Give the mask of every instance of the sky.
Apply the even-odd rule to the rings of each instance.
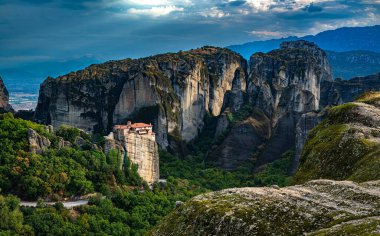
[[[0,69],[15,68],[29,63],[72,60],[84,58],[94,58],[100,61],[127,58],[136,58],[171,51],[185,50],[206,45],[224,46],[258,40],[291,36],[301,36],[346,26],[366,26],[380,24],[380,0],[205,0],[91,0],[0,0]]]

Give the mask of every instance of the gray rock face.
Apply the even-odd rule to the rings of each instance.
[[[0,78],[0,112],[5,112],[12,111],[12,108],[9,103],[9,94],[5,86],[1,77]]]
[[[241,94],[246,91],[246,62],[242,57],[226,49],[207,47],[203,48],[175,54],[167,54],[136,60],[112,61],[104,64],[91,66],[83,70],[55,79],[49,78],[42,84],[35,119],[56,126],[66,124],[90,131],[99,131],[110,130],[113,124],[122,123],[128,119],[152,123],[156,127],[157,141],[162,147],[167,147],[170,141],[191,141],[202,128],[204,116],[207,112],[217,117],[222,111],[227,91],[235,99],[230,99],[234,105],[243,103]]]
[[[147,235],[178,235],[178,231],[182,235],[319,235],[378,235],[380,222],[380,182],[376,181],[359,184],[347,181],[314,180],[301,185],[282,188],[251,188],[229,189],[198,196],[179,207],[164,219]]]
[[[380,91],[380,73],[377,74],[360,77],[353,78],[349,80],[344,80],[338,79],[334,81],[326,81],[322,83],[321,90],[321,108],[329,105],[337,105],[348,102],[353,101],[357,97],[365,92],[370,91]]]
[[[45,150],[50,147],[51,143],[49,139],[45,137],[40,135],[35,131],[32,129],[28,129],[27,134],[30,152],[36,154],[40,154]]]
[[[209,158],[212,160],[216,160],[217,164],[225,169],[230,170],[234,169],[248,162],[253,162],[254,157],[261,152],[263,147],[268,140],[271,134],[271,127],[270,120],[266,117],[264,113],[258,110],[255,110],[250,117],[242,121],[236,123],[231,129],[229,133],[222,143],[214,151],[210,153]],[[218,132],[219,125],[223,126],[223,124],[219,124],[218,123],[217,130]],[[219,123],[223,122],[223,120],[219,120]]]
[[[310,113],[303,114],[299,120],[296,126],[295,148],[295,157],[292,164],[292,168],[290,172],[293,175],[296,171],[299,165],[299,163],[304,146],[308,136],[309,131],[311,130],[321,122],[326,115],[325,112],[318,113],[316,112],[308,112]]]
[[[259,142],[247,141],[244,147],[250,146],[251,150],[259,150],[260,154],[256,162],[256,166],[259,167],[265,164],[280,158],[283,153],[295,146],[296,138],[296,126],[303,114],[310,112],[317,111],[320,105],[320,98],[321,82],[332,82],[331,71],[325,52],[314,44],[304,41],[297,41],[295,42],[286,42],[282,44],[280,49],[272,51],[267,54],[259,53],[252,55],[250,62],[250,70],[247,91],[251,103],[255,108],[257,112],[262,112],[268,121],[269,127],[268,136],[265,135],[266,139]],[[224,144],[214,153],[224,159],[228,157],[220,153],[228,153],[230,159],[236,159],[234,152],[238,153],[234,148],[230,153],[231,146]],[[236,140],[236,133],[232,131],[226,140]],[[263,136],[255,131],[248,136],[257,137]],[[246,154],[245,160],[253,158],[252,152]],[[245,138],[242,135],[240,139]],[[228,163],[227,159],[224,163]]]

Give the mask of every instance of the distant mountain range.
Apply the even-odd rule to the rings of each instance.
[[[340,52],[326,51],[328,59],[333,70],[334,77],[338,77],[348,79],[360,76],[365,76],[379,72],[380,72],[380,53],[368,51],[356,51]]]
[[[334,76],[346,79],[358,76],[363,76],[380,71],[380,25],[375,26],[363,27],[346,27],[322,32],[314,36],[312,35],[301,37],[291,37],[261,41],[250,42],[245,44],[228,46],[227,48],[239,53],[248,60],[252,54],[256,52],[267,52],[279,48],[280,44],[285,41],[305,40],[316,43],[320,47],[328,52],[328,56],[333,69]]]

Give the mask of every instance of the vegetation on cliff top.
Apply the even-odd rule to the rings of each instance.
[[[380,98],[380,93],[370,92],[362,95],[353,103],[349,103],[334,107],[330,109],[327,119],[312,130],[309,134],[308,140],[304,148],[300,163],[300,167],[294,177],[294,183],[302,183],[314,179],[324,178],[338,180],[351,180],[361,182],[380,179],[380,144],[378,140],[380,135],[380,131],[377,127],[378,116],[380,116],[380,110],[377,106],[377,102]]]

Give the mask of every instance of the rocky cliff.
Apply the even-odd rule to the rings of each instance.
[[[172,54],[164,54],[141,59],[114,61],[91,66],[82,71],[74,72],[56,79],[49,78],[41,86],[40,95],[35,117],[39,121],[59,126],[63,124],[69,124],[90,131],[109,131],[113,125],[123,123],[128,119],[154,124],[157,142],[161,147],[170,149],[178,153],[183,149],[183,144],[197,137],[204,127],[204,119],[206,114],[217,117],[215,139],[222,139],[214,148],[210,148],[208,157],[226,169],[234,169],[246,162],[254,162],[257,171],[263,166],[279,158],[289,149],[296,149],[296,155],[293,170],[296,169],[308,131],[320,122],[324,116],[318,112],[329,106],[352,100],[361,93],[372,89],[380,90],[379,74],[371,76],[354,78],[348,81],[332,80],[331,71],[325,52],[316,45],[307,41],[283,42],[280,49],[265,53],[257,53],[252,56],[248,67],[246,61],[236,54],[226,49],[208,47]]]
[[[378,235],[380,231],[380,181],[357,184],[347,181],[339,182],[327,180],[316,180],[300,185],[283,188],[274,187],[268,188],[251,188],[229,189],[198,196],[183,205],[166,217],[149,235],[166,235],[178,235],[178,231],[182,235]]]
[[[9,103],[9,94],[5,86],[1,77],[0,78],[0,112],[5,112],[12,111],[12,108]]]
[[[294,177],[295,183],[301,183],[312,179],[327,178],[337,180],[351,180],[361,182],[380,179],[380,160],[379,156],[380,144],[380,92],[368,92],[359,97],[355,102],[348,103],[331,108],[326,119],[309,133],[309,137],[303,150],[299,168]]]
[[[135,60],[112,61],[99,65],[93,65],[81,71],[71,73],[56,79],[48,78],[41,86],[39,100],[35,116],[36,120],[58,126],[62,124],[69,124],[90,131],[103,131],[110,130],[113,124],[122,123],[128,119],[136,120],[153,123],[156,128],[157,136],[157,142],[163,147],[168,147],[171,141],[188,141],[193,139],[203,127],[203,118],[207,112],[215,116],[220,115],[227,96],[236,99],[227,99],[236,110],[242,105],[242,95],[246,89],[246,62],[242,57],[226,49],[210,47],[204,47],[199,49],[173,54],[166,54]]]
[[[159,159],[158,148],[157,144],[154,139],[150,138],[145,135],[129,134],[126,138],[126,145],[127,155],[131,162],[138,165],[138,172],[142,179],[144,179],[149,184],[159,181]]]
[[[249,139],[245,138],[241,135],[242,131],[240,123],[236,124],[227,137],[225,142],[211,155],[220,156],[220,159],[225,159],[221,166],[229,169],[236,167],[243,162],[235,162],[232,160],[242,147],[253,147],[248,151],[244,152],[240,159],[246,161],[253,158],[256,153],[256,166],[261,166],[274,160],[280,158],[283,153],[290,149],[294,148],[296,140],[296,126],[303,114],[319,110],[321,97],[320,96],[321,84],[325,82],[332,82],[331,71],[326,55],[317,45],[304,41],[298,41],[294,42],[286,42],[282,44],[280,49],[272,51],[266,54],[262,53],[257,53],[252,56],[250,61],[247,91],[250,103],[254,108],[253,114],[246,120],[243,123],[254,120],[257,125],[251,130],[245,129],[244,133],[249,133]],[[246,145],[229,145],[229,139],[237,140],[236,136],[239,136],[238,140]],[[262,132],[262,125],[269,126],[269,130]]]

